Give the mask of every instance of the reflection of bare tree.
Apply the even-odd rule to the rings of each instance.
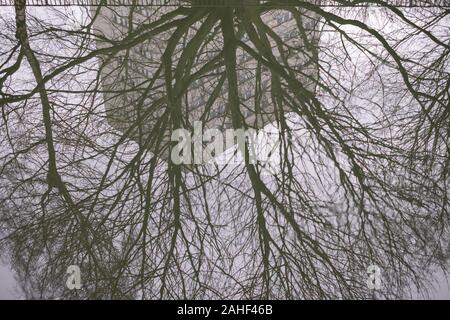
[[[424,289],[431,267],[445,267],[448,260],[449,170],[449,36],[447,12],[442,7],[417,10],[399,9],[377,1],[384,9],[327,9],[298,0],[297,6],[281,7],[282,1],[272,1],[272,6],[177,7],[137,24],[111,38],[98,32],[91,21],[102,17],[89,10],[79,10],[84,22],[80,26],[69,10],[49,10],[55,18],[52,22],[25,16],[23,1],[16,1],[15,19],[3,19],[0,77],[2,99],[0,225],[5,236],[0,245],[10,256],[28,297],[103,298],[355,298],[404,296],[412,284]],[[259,166],[245,165],[177,167],[160,155],[170,146],[164,136],[173,129],[191,126],[192,88],[206,95],[201,117],[207,123],[212,110],[220,110],[221,100],[232,127],[261,126],[264,106],[273,109],[275,122],[282,132],[281,173],[270,177],[261,175]],[[110,68],[127,68],[134,63],[132,51],[159,38],[161,55],[145,60],[147,74],[130,78],[135,72],[111,73],[125,76],[104,86]],[[274,10],[292,13],[299,40],[296,46],[265,21],[263,15]],[[81,265],[83,289],[75,293],[64,287],[65,270],[72,264]],[[377,264],[383,272],[383,287],[375,293],[367,288],[367,266]],[[322,39],[309,47],[304,20],[313,15]],[[110,129],[112,109],[124,125]],[[116,99],[115,108],[105,110],[102,99]],[[243,75],[250,74],[248,88],[239,84]],[[299,59],[313,65],[312,69],[298,68]],[[247,70],[239,62],[243,54],[249,58]],[[136,112],[124,120],[123,109]],[[376,19],[364,14],[369,10],[377,11]]]

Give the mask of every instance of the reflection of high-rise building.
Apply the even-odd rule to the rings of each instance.
[[[121,49],[103,58],[100,70],[108,122],[114,128],[122,132],[129,131],[130,137],[135,138],[138,131],[131,128],[141,122],[141,133],[148,135],[157,124],[166,110],[164,78],[160,70],[163,52],[174,29],[154,35],[149,31],[152,23],[162,18],[166,13],[175,11],[177,7],[136,6],[117,6],[115,7],[93,7],[91,12],[100,11],[94,25],[97,33],[106,38],[99,37],[97,41],[98,47],[110,46],[120,40],[125,44]],[[195,62],[189,71],[193,78],[188,81],[187,93],[183,98],[183,121],[185,126],[192,125],[193,121],[201,120],[207,128],[225,129],[231,127],[231,120],[227,104],[227,84],[225,79],[223,63],[218,63],[209,69],[206,65],[217,60],[224,46],[219,24],[214,24],[208,33],[195,57]],[[314,93],[318,74],[317,46],[319,39],[318,18],[314,13],[304,11],[294,16],[292,12],[287,10],[270,10],[261,17],[270,35],[283,43],[282,49],[274,39],[269,40],[274,57],[283,65],[287,65],[306,89]],[[275,113],[271,98],[271,71],[243,50],[239,50],[236,61],[239,80],[240,110],[249,127],[261,128],[268,123],[275,120]],[[183,50],[196,34],[201,22],[191,26],[186,36],[178,43],[172,59],[175,68]],[[252,42],[248,35],[237,28],[236,35],[243,42],[253,47]],[[287,61],[281,61],[279,50],[283,50]],[[136,30],[141,31],[129,41]],[[213,103],[211,97],[217,95]],[[147,90],[151,84],[153,89]]]

